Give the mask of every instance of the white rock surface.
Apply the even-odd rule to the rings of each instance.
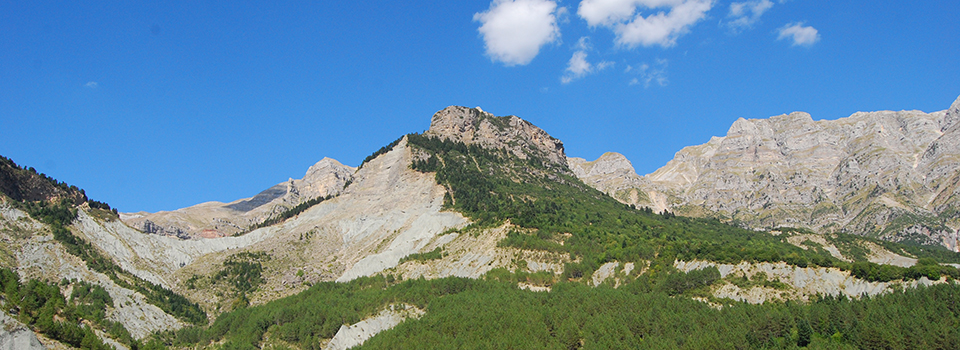
[[[123,268],[146,280],[171,288],[176,285],[170,279],[176,270],[191,263],[196,259],[207,254],[250,246],[267,238],[275,232],[270,228],[260,229],[239,237],[226,237],[210,239],[184,240],[167,236],[148,234],[133,229],[119,221],[100,223],[81,210],[73,226],[79,229],[76,233],[82,238],[101,249],[115,260]]]
[[[342,350],[361,345],[368,339],[381,332],[392,328],[409,318],[419,318],[426,313],[420,309],[410,305],[391,305],[389,308],[382,311],[376,316],[363,320],[353,325],[342,325],[336,334],[327,345],[324,349],[335,350]]]
[[[70,280],[81,280],[102,286],[114,300],[113,309],[108,309],[107,318],[123,323],[135,338],[140,338],[158,330],[179,329],[183,324],[157,307],[146,302],[145,297],[139,293],[120,287],[107,276],[89,269],[81,259],[66,252],[60,243],[53,239],[45,227],[18,210],[11,208],[5,204],[0,204],[0,226],[9,229],[16,227],[25,230],[25,234],[9,234],[7,230],[3,230],[4,240],[10,244],[17,271],[22,280],[34,278],[49,281],[59,281],[64,278]],[[81,230],[72,230],[76,235]]]
[[[726,277],[732,274],[740,275],[750,278],[759,273],[764,273],[769,280],[777,280],[790,286],[794,290],[786,292],[757,287],[744,291],[733,285],[727,285],[721,288],[715,293],[716,297],[756,303],[763,303],[774,295],[780,294],[785,298],[796,298],[805,299],[817,295],[829,295],[834,296],[843,295],[849,298],[859,298],[863,295],[873,296],[890,291],[890,287],[895,284],[907,287],[915,287],[919,285],[930,285],[946,281],[930,281],[924,277],[916,281],[902,282],[870,282],[851,276],[848,272],[833,268],[803,268],[792,266],[782,262],[776,263],[760,263],[720,264],[704,261],[677,261],[674,266],[681,271],[687,272],[713,266],[718,269],[722,277]]]
[[[66,252],[60,245],[49,236],[37,236],[32,239],[17,252],[17,258],[22,279],[47,277],[48,280],[81,280],[102,286],[114,300],[113,310],[108,309],[107,318],[122,323],[134,337],[139,339],[156,331],[182,328],[183,323],[151,304],[147,303],[146,298],[141,294],[121,287],[115,283],[107,276],[89,269],[82,260]]]
[[[5,311],[0,311],[0,325],[3,325],[0,329],[0,350],[41,350],[46,349],[34,333],[23,324],[10,316]]]
[[[620,262],[608,262],[602,265],[595,271],[591,277],[591,281],[593,286],[598,286],[602,283],[607,279],[614,276],[619,263]]]

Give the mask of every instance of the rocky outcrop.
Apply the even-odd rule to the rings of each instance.
[[[658,212],[667,207],[665,197],[653,192],[654,186],[648,179],[638,176],[629,160],[621,154],[613,152],[607,152],[595,161],[587,161],[583,158],[571,157],[567,159],[568,164],[573,173],[585,183],[622,201],[629,204],[642,204],[654,208]]]
[[[924,277],[911,281],[873,282],[859,279],[837,268],[817,268],[792,266],[782,262],[776,263],[759,263],[721,264],[703,261],[677,261],[674,266],[679,270],[685,272],[716,266],[722,278],[734,276],[753,281],[769,281],[783,285],[779,288],[756,286],[745,288],[732,284],[722,286],[714,291],[714,297],[725,298],[756,304],[761,304],[769,300],[808,300],[818,295],[840,296],[855,299],[865,296],[874,296],[892,291],[894,286],[914,288],[920,285],[928,286],[946,282],[945,277],[935,282]]]
[[[41,350],[46,349],[33,332],[23,324],[10,316],[4,311],[0,311],[0,340],[0,350]]]
[[[651,207],[657,211],[665,209],[695,216],[713,216],[732,220],[750,228],[768,228],[780,226],[804,227],[823,232],[846,232],[891,240],[943,245],[956,251],[960,214],[960,101],[959,97],[948,110],[938,112],[902,111],[858,112],[846,118],[814,121],[809,114],[799,112],[762,119],[737,119],[724,137],[715,137],[705,144],[683,148],[665,166],[646,176],[637,176],[620,155],[606,154],[596,161],[570,159],[571,168],[585,182],[625,203]]]
[[[183,239],[224,237],[244,232],[253,226],[261,222],[309,200],[336,195],[342,192],[347,183],[353,180],[355,168],[346,166],[331,158],[324,158],[309,168],[302,179],[292,179],[269,188],[250,198],[238,200],[230,203],[210,202],[168,212],[149,213],[143,212],[122,214],[121,219],[129,225],[143,232],[175,237]]]
[[[458,106],[451,106],[433,114],[430,129],[423,134],[488,148],[497,148],[506,149],[523,160],[532,157],[544,158],[557,165],[566,166],[566,159],[562,142],[554,138],[541,129],[528,122],[516,116],[497,117],[479,108],[470,108]]]
[[[381,332],[392,328],[400,324],[408,318],[414,318],[419,319],[426,312],[412,305],[400,304],[402,305],[392,305],[375,316],[363,320],[353,325],[342,325],[336,334],[326,346],[325,349],[334,350],[344,350],[361,345],[368,339]]]

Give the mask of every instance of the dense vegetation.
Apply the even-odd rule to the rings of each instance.
[[[93,331],[94,327],[103,330],[112,337],[132,349],[144,349],[163,348],[162,344],[156,342],[146,345],[134,339],[122,324],[106,319],[106,308],[113,306],[114,301],[102,287],[82,281],[63,281],[58,285],[32,279],[22,285],[17,274],[8,269],[0,269],[0,293],[3,309],[34,330],[56,340],[74,347],[85,349],[113,349],[111,345],[106,345]],[[69,299],[65,298],[61,291],[61,285],[72,289]]]
[[[603,263],[611,261],[658,261],[660,266],[671,265],[674,260],[702,259],[724,263],[755,262],[782,262],[801,267],[814,266],[839,267],[871,280],[887,281],[899,278],[938,277],[945,275],[960,277],[956,268],[932,267],[905,269],[864,263],[855,267],[835,258],[823,249],[802,249],[786,242],[784,237],[730,226],[715,219],[699,219],[676,216],[668,212],[654,213],[647,208],[635,208],[627,206],[584,184],[567,171],[543,159],[531,156],[524,160],[503,150],[485,148],[418,134],[409,134],[408,143],[426,154],[411,165],[415,170],[436,173],[437,182],[447,187],[449,194],[444,205],[465,214],[478,223],[508,221],[527,230],[511,232],[500,244],[504,246],[567,253],[580,262],[567,264],[565,277],[578,278],[589,274]],[[875,274],[874,269],[885,270]]]
[[[222,263],[222,267],[217,273],[212,276],[212,282],[227,285],[232,290],[235,301],[230,309],[235,309],[249,306],[248,294],[253,292],[265,281],[262,275],[263,269],[263,262],[269,261],[272,258],[267,254],[263,252],[242,252],[230,256]],[[187,282],[190,289],[198,276],[194,276]]]
[[[433,250],[429,252],[421,253],[416,253],[408,255],[400,260],[399,265],[407,261],[417,261],[422,262],[439,259],[443,258],[444,254],[441,247],[438,247]]]
[[[685,274],[681,273],[652,278],[645,275],[628,281],[616,289],[604,286],[593,288],[579,283],[561,282],[553,285],[552,291],[543,293],[525,291],[517,288],[515,276],[501,269],[484,279],[447,278],[435,280],[408,280],[393,284],[381,276],[360,279],[347,283],[318,283],[303,293],[258,306],[225,313],[209,328],[190,327],[161,336],[168,345],[183,346],[223,341],[223,349],[253,349],[272,344],[293,346],[303,349],[319,349],[321,339],[331,339],[342,324],[353,324],[391,304],[406,303],[427,310],[420,320],[410,320],[367,341],[362,349],[442,349],[459,348],[494,349],[591,349],[646,348],[721,349],[794,348],[798,347],[840,349],[871,348],[904,348],[946,349],[960,343],[960,286],[953,284],[906,290],[859,300],[823,297],[806,304],[789,302],[758,305],[734,303],[717,310],[704,303],[671,295],[688,294],[718,278],[715,268]]]

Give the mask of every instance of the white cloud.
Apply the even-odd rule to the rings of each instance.
[[[493,0],[487,12],[475,13],[473,20],[482,23],[478,30],[482,36],[486,47],[486,52],[493,60],[501,62],[508,66],[529,64],[543,45],[559,41],[560,33],[557,23],[557,16],[565,13],[565,8],[558,9],[556,2],[545,0]]]
[[[637,67],[628,66],[624,73],[632,73],[638,75],[629,82],[629,85],[643,85],[646,89],[654,83],[660,86],[665,86],[669,83],[666,74],[666,69],[668,62],[666,59],[657,59],[654,66],[644,63]]]
[[[578,41],[575,47],[578,50],[588,50],[592,49],[592,45],[591,45],[589,37],[581,37]]]
[[[733,32],[737,33],[743,30],[751,28],[767,10],[773,7],[774,3],[769,0],[751,0],[753,1],[735,2],[730,4],[730,10],[728,17],[734,19],[726,24]]]
[[[689,31],[689,27],[696,23],[704,18],[713,5],[714,0],[582,0],[578,9],[578,15],[586,21],[591,26],[604,26],[613,30],[616,34],[616,44],[629,47],[659,45],[663,47],[669,47],[676,44],[676,39]],[[645,16],[643,12],[638,12],[638,8],[651,10],[662,9],[656,13]]]
[[[566,74],[561,78],[561,82],[566,84],[591,72],[593,68],[591,64],[585,60],[587,55],[584,51],[576,51],[569,61],[566,70]]]
[[[811,26],[803,26],[803,22],[798,22],[796,23],[789,23],[778,29],[779,34],[778,36],[778,40],[782,40],[786,38],[792,40],[792,46],[810,46],[819,41],[820,37],[818,31]]]
[[[685,1],[683,0],[582,0],[578,9],[578,15],[582,18],[587,21],[590,26],[596,26],[600,25],[609,26],[620,22],[624,22],[632,18],[638,6],[642,6],[650,9],[662,7],[673,7]]]
[[[614,65],[614,62],[608,61],[602,61],[594,65],[587,61],[587,53],[583,50],[578,50],[573,55],[569,61],[564,75],[561,78],[561,83],[566,84],[583,77],[594,72],[601,71]],[[580,43],[576,46],[583,47],[586,45],[581,45],[584,41],[582,37]]]
[[[87,82],[84,86],[88,88],[95,89],[98,87],[98,83],[94,81],[89,81],[91,82]]]

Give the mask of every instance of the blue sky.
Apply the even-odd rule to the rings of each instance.
[[[355,166],[369,154],[403,134],[428,129],[431,114],[449,105],[479,106],[496,115],[519,115],[564,141],[568,155],[594,159],[609,150],[625,154],[642,175],[664,165],[680,149],[724,134],[736,118],[762,118],[797,111],[810,112],[815,120],[843,118],[857,111],[918,109],[929,112],[946,109],[960,93],[960,1],[744,1],[676,0],[486,0],[482,1],[426,1],[266,2],[223,5],[219,2],[14,1],[0,5],[0,154],[59,179],[86,189],[89,196],[125,211],[171,210],[206,201],[229,201],[249,196],[289,178],[301,178],[308,167],[325,156]]]

